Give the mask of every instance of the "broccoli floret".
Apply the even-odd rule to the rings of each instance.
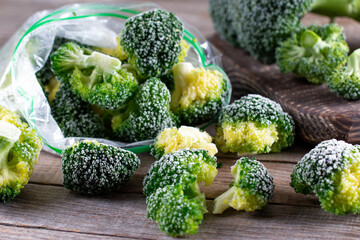
[[[339,69],[328,76],[327,80],[327,84],[331,91],[347,99],[356,100],[360,99],[360,48],[351,54],[348,59],[348,62],[346,68],[345,66]]]
[[[121,140],[130,142],[135,141],[146,140],[155,138],[158,134],[166,128],[177,126],[179,121],[170,110],[170,93],[165,84],[156,78],[149,78],[141,87],[135,98],[129,105],[125,112],[115,115],[112,120],[112,127],[117,137]]]
[[[182,22],[172,13],[163,10],[155,9],[133,16],[126,21],[125,26],[120,35],[120,44],[123,48],[124,52],[128,55],[128,62],[135,67],[143,78],[152,77],[158,77],[165,74],[170,71],[175,63],[181,59],[180,53],[182,49],[181,42],[183,35],[184,28]]]
[[[95,141],[89,141],[84,141],[78,142],[73,145],[66,148],[62,154],[62,161],[63,183],[66,188],[72,191],[88,194],[99,194],[118,190],[121,186],[123,184],[127,183],[140,165],[140,160],[134,153],[109,145],[99,143]]]
[[[335,24],[330,24],[325,26],[317,26],[313,25],[305,28],[305,27],[293,34],[292,37],[282,43],[276,51],[277,63],[281,72],[288,73],[293,72],[300,77],[305,77],[310,82],[316,84],[321,84],[326,81],[326,77],[346,63],[349,49],[342,32],[342,28]]]
[[[206,132],[201,132],[200,129],[192,127],[182,126],[179,129],[175,127],[173,128],[168,128],[161,132],[156,138],[155,142],[151,146],[151,154],[159,160],[163,155],[186,148],[193,149],[203,149],[208,150],[210,155],[214,156],[218,151],[215,144],[212,143],[212,137]]]
[[[62,82],[70,84],[73,92],[80,96],[83,100],[106,109],[114,109],[123,107],[137,91],[138,85],[137,81],[131,73],[121,67],[121,60],[81,46],[73,42],[68,42],[60,47],[56,52],[51,55],[52,67],[53,71]]]
[[[1,106],[0,107],[0,197],[1,201],[5,202],[9,201],[19,194],[21,190],[28,182],[38,158],[42,145],[42,141],[36,134],[35,130],[30,128],[27,124],[22,122],[17,114],[12,112]]]
[[[313,0],[313,2],[311,6],[311,11],[317,13],[334,18],[338,16],[346,16],[352,18],[353,18],[358,21],[360,20],[360,1],[358,0]]]
[[[228,92],[227,81],[219,71],[202,68],[194,68],[192,64],[188,62],[176,64],[173,68],[173,73],[175,86],[171,96],[171,104],[170,102],[171,109],[180,119],[181,123],[187,125],[197,125],[210,120],[216,116],[216,115],[226,103],[225,99]]]
[[[207,150],[199,149],[184,149],[165,155],[157,161],[153,163],[144,180],[144,193],[147,197],[148,209],[148,217],[154,220],[158,223],[161,230],[173,236],[181,236],[185,234],[195,234],[202,219],[202,214],[207,212],[205,195],[200,192],[199,182],[204,182],[207,186],[211,184],[217,174],[216,163],[216,158],[210,155]]]
[[[291,146],[294,140],[294,123],[292,118],[288,113],[284,112],[279,104],[267,98],[254,94],[250,94],[235,101],[231,104],[225,107],[220,115],[216,128],[217,131],[215,139],[215,143],[222,152],[236,152],[240,154],[247,154],[275,152],[280,152],[282,148]]]
[[[102,122],[98,116],[92,111],[90,105],[75,94],[71,90],[70,86],[66,84],[61,84],[52,102],[51,107],[51,112],[53,117],[58,124],[63,133],[65,137],[86,137],[101,138],[106,136],[106,130]]]
[[[147,207],[147,217],[158,223],[160,230],[174,237],[181,236],[187,234],[195,234],[197,231],[203,219],[203,212],[197,201],[193,199],[189,199],[183,192],[181,185],[169,185],[163,188],[160,188],[146,199]]]
[[[360,145],[354,146],[343,141],[338,141],[333,139],[324,141],[319,144],[302,158],[300,162],[295,166],[291,175],[291,185],[297,193],[307,194],[313,191],[319,199],[322,208],[327,211],[339,215],[349,213],[360,214]]]
[[[215,27],[226,40],[230,41],[233,45],[237,45],[249,52],[252,56],[261,61],[268,64],[275,62],[275,51],[281,42],[287,39],[300,25],[300,19],[309,9],[312,0],[225,0],[211,0],[210,5],[211,13]],[[227,14],[224,17],[223,13]]]
[[[230,189],[216,198],[214,202],[213,214],[220,214],[229,207],[239,210],[252,211],[261,209],[267,205],[273,194],[275,186],[272,178],[263,164],[258,161],[254,158],[243,157],[238,160],[235,165],[231,167],[231,172],[234,178],[233,182],[230,185]]]

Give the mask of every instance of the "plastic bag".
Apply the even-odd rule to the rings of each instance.
[[[144,11],[160,7],[155,4],[125,4],[115,5],[93,4],[77,4],[65,6],[54,11],[44,11],[34,14],[11,38],[0,50],[0,104],[12,110],[18,111],[26,120],[30,126],[36,130],[47,147],[59,153],[69,145],[86,138],[71,137],[65,138],[56,122],[51,115],[50,107],[37,79],[35,73],[43,67],[52,49],[55,36],[76,40],[84,44],[107,48],[116,48],[116,38],[124,26],[126,19]],[[221,56],[215,48],[193,27],[181,19],[185,26],[185,33],[183,38],[190,44],[191,48],[185,60],[197,67],[204,67],[220,71],[228,81],[228,88],[226,104],[230,102],[231,90],[231,85],[227,76],[221,68]],[[116,146],[122,147],[137,153],[147,151],[153,140],[142,141],[131,143],[127,143],[102,139],[97,139],[97,141]],[[199,126],[204,128],[212,122]]]

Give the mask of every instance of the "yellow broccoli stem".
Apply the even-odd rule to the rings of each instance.
[[[214,200],[214,205],[213,214],[219,214],[223,213],[226,209],[230,207],[230,202],[232,202],[234,198],[235,188],[234,186],[219,196]]]
[[[360,49],[357,49],[350,55],[348,59],[348,63],[346,73],[350,75],[351,75],[360,71]]]

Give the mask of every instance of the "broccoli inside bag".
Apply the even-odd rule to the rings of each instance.
[[[82,4],[76,4],[63,7],[54,11],[44,11],[33,15],[23,26],[3,47],[0,52],[0,104],[12,110],[17,110],[38,133],[47,147],[59,153],[69,145],[86,138],[78,137],[65,137],[52,115],[49,103],[38,80],[36,73],[44,67],[51,53],[54,43],[58,38],[69,39],[84,45],[98,48],[115,49],[117,45],[117,38],[124,26],[126,19],[139,13],[160,7],[154,4],[126,5]],[[185,60],[192,63],[194,67],[204,67],[210,69],[215,69],[222,73],[227,81],[226,104],[230,102],[231,88],[230,81],[221,68],[221,55],[201,35],[196,29],[181,20],[184,24],[185,28],[183,39],[189,44],[190,48]],[[153,140],[140,141],[131,143],[102,139],[96,139],[100,142],[122,147],[137,152],[142,152],[148,150],[148,146]],[[205,127],[212,122],[203,123],[200,127]]]

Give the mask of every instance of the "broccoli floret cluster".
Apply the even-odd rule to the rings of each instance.
[[[275,152],[280,152],[282,148],[288,147],[292,145],[294,140],[294,123],[292,118],[288,113],[284,112],[279,104],[267,98],[254,94],[249,94],[232,103],[224,108],[219,118],[216,128],[216,132],[215,143],[222,152],[236,152],[240,154],[247,154]]]
[[[112,120],[112,127],[117,137],[124,141],[137,141],[155,138],[160,132],[166,128],[177,126],[179,122],[177,117],[170,111],[170,93],[165,84],[157,78],[150,78],[143,84],[133,100],[125,112],[115,115]]]
[[[324,141],[319,144],[302,158],[300,162],[295,166],[291,175],[291,185],[297,193],[308,194],[313,191],[319,199],[322,208],[328,212],[340,215],[348,213],[359,214],[360,210],[360,148],[358,145],[354,146],[343,141],[338,141],[334,139]]]
[[[276,52],[277,64],[282,72],[287,73],[293,72],[300,77],[305,77],[310,82],[316,84],[320,84],[325,82],[327,76],[341,67],[346,63],[349,49],[342,32],[342,28],[335,24],[331,24],[324,26],[317,26],[313,25],[308,27],[304,27],[295,32],[292,37],[281,43]]]
[[[258,161],[254,158],[243,157],[237,161],[235,165],[231,167],[231,172],[234,178],[233,182],[230,184],[230,188],[224,193],[215,199],[213,213],[216,214],[220,214],[229,207],[239,210],[252,211],[261,209],[267,205],[273,194],[275,186],[272,178],[263,164]]]
[[[158,77],[167,73],[171,70],[173,66],[179,59],[180,53],[182,49],[181,42],[183,36],[184,28],[182,22],[172,13],[163,10],[155,9],[134,16],[128,19],[125,24],[125,27],[120,35],[120,44],[128,57],[128,62],[136,68],[139,73],[143,78],[152,77]]]
[[[148,217],[158,223],[161,230],[172,236],[179,236],[196,233],[203,218],[202,214],[207,212],[205,195],[200,192],[199,182],[204,182],[206,186],[211,184],[217,174],[217,169],[216,158],[210,155],[207,150],[199,149],[183,149],[178,151],[165,155],[157,161],[153,163],[144,180],[144,193],[147,197],[147,209]]]
[[[171,95],[171,110],[179,117],[182,124],[187,125],[197,125],[213,119],[226,103],[226,98],[228,91],[227,81],[219,71],[202,68],[194,68],[190,62],[177,63],[173,68],[174,84],[174,89]]]
[[[215,144],[212,143],[212,137],[206,132],[200,131],[200,129],[193,127],[182,126],[179,128],[168,128],[161,132],[156,138],[154,144],[151,145],[151,153],[155,158],[160,159],[163,155],[183,149],[187,148],[192,149],[204,149],[208,151],[210,155],[214,156],[218,151]]]
[[[221,0],[210,0],[210,11],[215,27],[220,33],[220,35],[234,45],[238,45],[247,51],[255,58],[265,63],[271,63],[275,62],[275,51],[281,42],[287,39],[300,25],[300,18],[309,10],[312,0],[229,0],[225,1]]]
[[[138,83],[133,74],[122,68],[120,60],[110,56],[79,45],[74,42],[69,42],[64,44],[51,55],[52,69],[57,76],[62,82],[70,84],[72,91],[81,97],[86,102],[108,109],[115,109],[124,107],[138,89]]]
[[[88,194],[96,194],[109,192],[118,190],[121,186],[123,184],[127,183],[140,165],[140,160],[134,153],[109,145],[99,143],[95,141],[82,141],[74,144],[65,149],[62,154],[62,161],[63,183],[66,188],[72,191]]]
[[[42,141],[37,135],[34,129],[31,129],[27,124],[22,122],[17,114],[12,112],[1,106],[0,107],[0,197],[1,201],[5,202],[9,201],[19,194],[22,188],[27,184],[32,173],[34,166],[36,163],[42,147]]]
[[[327,78],[327,85],[331,91],[347,99],[356,100],[360,99],[360,49],[358,49],[349,56],[347,65],[333,72]]]

